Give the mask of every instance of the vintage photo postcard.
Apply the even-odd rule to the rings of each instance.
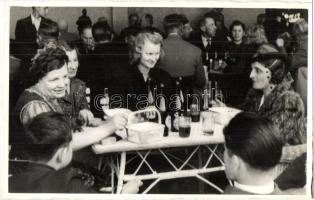
[[[312,183],[312,128],[313,124],[312,97],[312,59],[313,19],[311,1],[258,1],[227,0],[221,1],[164,1],[116,1],[73,1],[27,1],[3,1],[1,69],[2,92],[1,105],[1,199],[311,199],[313,194]]]

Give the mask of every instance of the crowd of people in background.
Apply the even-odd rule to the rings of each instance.
[[[154,16],[148,13],[141,15],[132,12],[128,18],[128,26],[118,34],[109,24],[106,18],[100,16],[94,24],[89,17],[86,9],[82,9],[82,14],[76,22],[78,33],[68,32],[68,19],[61,19],[57,22],[47,18],[48,7],[32,7],[30,16],[17,21],[14,40],[10,42],[10,63],[19,63],[19,67],[10,78],[10,145],[22,144],[26,141],[39,146],[55,141],[48,151],[33,152],[29,145],[19,145],[17,149],[12,148],[12,155],[45,164],[57,170],[65,168],[72,158],[72,149],[76,151],[92,144],[110,135],[117,130],[123,128],[127,124],[125,116],[116,116],[103,123],[99,120],[103,115],[99,96],[107,87],[111,100],[110,108],[124,107],[133,110],[142,109],[151,104],[149,89],[156,88],[158,93],[162,91],[166,98],[166,105],[176,91],[176,80],[181,79],[183,94],[201,94],[209,79],[205,66],[211,69],[212,63],[218,62],[226,76],[218,81],[223,91],[225,103],[214,99],[213,106],[230,106],[240,108],[247,113],[241,114],[232,120],[223,133],[226,139],[225,156],[227,177],[235,183],[232,188],[228,187],[225,193],[268,194],[278,193],[282,182],[277,182],[275,189],[269,172],[279,163],[282,147],[306,144],[307,67],[308,39],[307,11],[294,9],[266,9],[265,13],[257,15],[256,24],[249,28],[238,19],[234,19],[228,29],[225,25],[222,9],[212,9],[203,15],[197,27],[192,27],[188,18],[182,13],[172,13],[163,18],[163,30],[154,26]],[[32,192],[91,192],[81,184],[76,188],[70,186],[77,184],[76,172],[67,168],[60,173],[73,175],[64,183],[70,183],[69,187],[59,188],[47,180],[54,176],[56,172],[49,172],[41,167],[29,165],[23,168],[30,171],[21,178],[30,177],[35,169],[48,174],[43,182],[43,187],[38,188],[33,181],[29,183],[37,189]],[[141,183],[133,181],[126,184],[124,193],[136,193]],[[245,139],[243,146],[236,146],[239,129]],[[12,187],[13,192],[29,192],[24,186]],[[259,178],[259,187],[254,185],[248,176],[255,176]],[[41,130],[46,130],[47,139],[37,135]],[[91,130],[81,130],[82,125],[95,127]],[[54,125],[60,128],[54,132],[50,128]],[[290,187],[303,187],[304,182],[301,183]],[[249,128],[242,124],[252,121]],[[246,148],[255,148],[253,153]],[[71,133],[69,125],[76,133]],[[70,125],[64,120],[70,119]],[[52,125],[43,124],[49,121]],[[167,106],[166,111],[172,111]],[[53,188],[47,190],[48,185]],[[13,185],[19,184],[15,181]]]

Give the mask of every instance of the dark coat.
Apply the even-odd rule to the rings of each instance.
[[[223,58],[224,58],[224,54],[226,50],[226,46],[228,42],[227,38],[221,37],[216,36],[212,38],[212,44],[210,48],[206,48],[203,43],[202,40],[202,33],[200,32],[196,32],[191,34],[190,41],[192,44],[198,47],[202,50],[202,53],[203,63],[207,65],[209,64],[207,60],[206,62],[206,53],[208,53],[208,55],[209,59],[215,57],[215,52],[217,52],[217,55],[218,59]]]
[[[127,106],[132,110],[137,110],[143,107],[147,102],[143,100],[147,99],[148,95],[148,82],[145,82],[145,81],[141,73],[138,69],[136,64],[131,66],[130,65],[129,72],[128,83],[130,83],[130,86],[128,86],[130,89],[130,93],[134,95],[130,98],[128,100],[129,105]],[[149,71],[149,76],[151,80],[149,85],[152,92],[153,92],[153,90],[157,85],[157,94],[159,94],[160,90],[159,91],[161,82],[162,83],[164,84],[164,88],[163,93],[166,97],[166,106],[169,105],[170,96],[174,93],[172,81],[172,77],[165,71],[161,69],[155,67]],[[139,97],[143,97],[141,98],[139,100]]]
[[[9,179],[9,192],[12,193],[97,193],[94,189],[88,186],[84,182],[84,176],[78,169],[74,168],[68,167],[58,170],[56,170],[46,165],[28,162],[20,162],[14,161],[9,164],[10,171],[8,172],[12,175]]]
[[[28,16],[28,17],[18,20],[16,25],[15,32],[15,40],[17,52],[17,57],[20,58],[30,61],[31,58],[36,54],[38,46],[36,42],[37,36],[37,31],[35,27],[32,23],[31,16]],[[41,20],[40,25],[45,22],[49,21],[49,19],[42,17]]]
[[[263,105],[258,110],[262,96],[263,95],[261,91],[252,89],[249,91],[243,105],[241,110],[255,112],[264,117],[270,118],[278,127],[282,136],[283,142],[292,145],[301,144],[306,143],[306,123],[304,115],[304,105],[300,96],[300,95],[291,90],[291,84],[293,81],[289,73],[281,83],[277,85],[269,95],[265,99]]]
[[[171,76],[175,78],[180,77],[191,77],[192,81],[188,83],[193,87],[202,88],[205,84],[205,77],[203,65],[201,55],[201,50],[188,42],[184,41],[180,36],[176,35],[169,35],[163,42],[163,47],[165,54],[165,56],[161,58],[160,62],[157,66],[161,69],[168,72]]]

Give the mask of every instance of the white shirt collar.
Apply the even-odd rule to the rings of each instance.
[[[207,46],[208,42],[207,40],[210,39],[202,35],[201,36],[202,42],[205,48]],[[212,41],[212,38],[211,39]]]
[[[32,13],[31,15],[31,19],[32,23],[35,27],[38,32],[38,30],[40,25],[41,19],[41,17],[37,18],[34,17]]]
[[[239,189],[250,193],[259,194],[263,195],[270,194],[274,191],[275,187],[275,186],[274,182],[271,182],[262,186],[257,186],[247,185],[241,184],[235,181],[234,182],[234,187],[238,188]]]
[[[169,37],[171,35],[180,35],[178,33],[174,32],[173,33],[169,33]]]

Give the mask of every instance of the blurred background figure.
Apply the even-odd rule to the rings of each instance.
[[[84,9],[82,9],[82,14],[78,19],[76,22],[76,23],[78,27],[77,27],[79,34],[80,35],[82,31],[83,28],[87,26],[91,26],[92,24],[92,22],[89,16],[87,16],[87,11],[84,7]]]
[[[60,19],[58,22],[59,32],[60,30],[59,40],[64,41],[70,43],[68,42],[72,42],[78,40],[78,36],[74,33],[68,32],[68,23],[66,19]]]
[[[77,76],[79,78],[83,81],[89,86],[90,85],[90,81],[88,81],[92,78],[90,75],[92,72],[90,63],[92,63],[93,58],[92,58],[95,45],[93,36],[92,31],[92,27],[90,26],[85,26],[81,31],[79,40],[75,41],[75,43],[78,49],[79,54],[80,66]]]
[[[124,28],[121,32],[120,35],[120,40],[123,41],[126,36],[127,35],[129,34],[127,33],[133,29],[140,29],[140,19],[138,14],[136,13],[131,13],[128,18],[128,27]]]
[[[186,16],[182,14],[181,16],[183,25],[182,31],[182,35],[181,35],[184,40],[189,41],[190,39],[191,34],[193,30],[193,29],[189,21]]]
[[[37,50],[38,47],[36,42],[37,38],[37,33],[41,25],[47,21],[48,20],[46,17],[48,13],[48,7],[32,7],[31,15],[25,18],[24,18],[17,21],[15,31],[15,43],[14,47],[15,51],[15,56],[22,59],[24,64],[28,66],[29,66],[31,58],[36,54]]]
[[[154,20],[152,15],[148,13],[144,14],[141,18],[140,23],[142,31],[143,30],[154,32],[160,33],[162,35],[161,31],[157,28],[153,26]]]
[[[234,20],[230,26],[230,34],[232,39],[226,46],[226,50],[228,53],[227,59],[226,61],[228,65],[226,69],[225,68],[225,73],[228,73],[230,76],[224,80],[224,87],[228,94],[226,98],[227,103],[233,106],[236,106],[241,104],[250,86],[251,82],[249,78],[249,74],[251,69],[250,66],[251,58],[253,54],[253,51],[250,45],[244,43],[245,31],[245,24],[238,20]]]
[[[201,54],[201,50],[197,47],[182,39],[183,19],[182,15],[176,14],[170,14],[165,17],[163,21],[165,30],[167,34],[166,38],[163,42],[163,46],[165,54],[163,58],[162,57],[159,64],[159,68],[164,70],[168,72],[174,79],[174,81],[180,77],[182,78],[182,87],[185,98],[187,94],[194,94],[194,89],[202,89],[205,84],[205,75],[202,60]],[[193,103],[190,100],[189,103]],[[187,102],[187,99],[184,100]]]
[[[259,26],[252,26],[247,32],[244,43],[251,45],[253,53],[254,52],[258,49],[259,46],[263,44],[267,44],[268,42],[268,40],[265,33],[265,29]]]

